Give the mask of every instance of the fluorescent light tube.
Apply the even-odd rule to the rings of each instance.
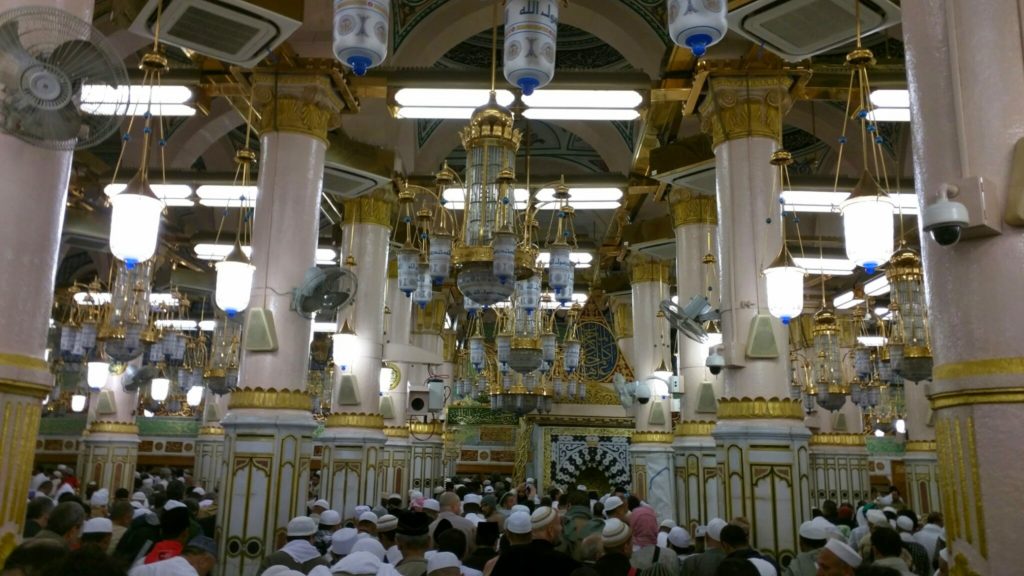
[[[258,195],[258,187],[254,185],[243,186],[239,185],[200,185],[196,190],[196,195],[200,200],[200,204],[207,206],[222,207],[226,206],[235,207],[241,207],[243,203],[253,205]]]
[[[570,261],[576,265],[576,268],[588,268],[590,267],[594,257],[590,252],[570,252]],[[537,262],[543,267],[547,268],[550,264],[550,252],[544,251],[539,253]]]
[[[197,329],[198,323],[194,320],[162,319],[155,322],[156,327],[161,328],[171,329],[185,331],[191,331]]]
[[[172,199],[187,199],[191,197],[193,192],[191,186],[184,184],[151,184],[151,188],[155,196],[160,199],[166,201]],[[104,186],[104,192],[109,198],[118,195],[126,189],[127,183],[112,183]]]
[[[882,275],[870,280],[864,284],[864,293],[868,296],[877,296],[889,293],[890,289],[889,283],[885,275]]]
[[[577,201],[583,204],[590,202],[617,202],[622,199],[623,194],[621,189],[612,187],[600,188],[574,188],[570,187],[569,191],[570,197],[570,202]],[[537,193],[536,197],[539,202],[552,202],[556,201],[554,188],[542,188]]]
[[[233,244],[198,243],[193,247],[197,258],[204,260],[219,261],[223,259],[230,253],[233,248]],[[337,254],[334,249],[328,248],[318,248],[316,252],[316,264],[321,265],[337,264]],[[243,252],[247,257],[251,258],[252,252],[252,247],[244,244],[241,248]]]
[[[424,88],[402,88],[395,93],[395,102],[403,107],[468,108],[472,110],[488,103],[490,91],[486,89],[446,89]],[[496,99],[498,104],[504,107],[510,106],[514,101],[514,95],[509,90],[496,90]]]
[[[402,106],[395,109],[395,117],[401,119],[451,119],[468,120],[471,118],[474,108],[464,107],[460,108],[450,107],[440,107]]]
[[[836,309],[841,310],[853,308],[863,303],[863,299],[856,298],[856,297],[853,291],[849,291],[836,296],[833,300],[833,304]]]
[[[590,120],[619,121],[630,121],[639,118],[639,112],[633,109],[587,108],[527,108],[523,114],[526,118],[537,120],[575,120],[586,121]]]
[[[523,101],[529,108],[589,108],[634,109],[644,101],[639,92],[632,90],[537,90],[531,95],[523,97]]]
[[[901,89],[879,89],[871,92],[869,99],[872,105],[879,108],[910,108],[910,103],[909,90]]]
[[[784,211],[788,212],[819,213],[839,213],[839,205],[849,196],[849,192],[841,191],[809,191],[791,190],[782,193]],[[915,194],[889,194],[890,198],[896,206],[897,211],[905,215],[916,215],[918,211],[917,199]]]
[[[883,336],[858,336],[857,341],[862,345],[868,347],[878,347],[885,346],[887,342],[887,338]]]
[[[849,260],[838,258],[805,258],[795,257],[794,260],[797,266],[805,269],[808,273],[815,274],[842,275],[847,275],[852,274],[855,267],[855,264]]]
[[[449,210],[463,210],[465,201],[465,189],[461,188],[447,188],[443,193],[442,197],[445,201],[444,207]],[[529,193],[527,189],[523,188],[515,188],[513,191],[514,204],[516,210],[525,210],[529,198]]]
[[[875,108],[869,112],[867,118],[872,121],[877,122],[911,122],[911,114],[909,108]]]

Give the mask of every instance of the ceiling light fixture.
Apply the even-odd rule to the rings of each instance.
[[[84,112],[95,115],[116,115],[143,116],[148,112],[152,115],[161,117],[178,116],[194,116],[197,110],[188,104],[193,98],[192,88],[181,85],[136,85],[115,87],[103,85],[83,85],[81,95],[81,108]]]
[[[568,120],[591,121],[630,121],[639,118],[639,111],[632,109],[588,108],[527,108],[523,113],[524,117],[533,120]]]
[[[911,112],[909,108],[875,108],[868,113],[867,119],[873,122],[911,122]]]
[[[633,109],[643,104],[643,96],[637,90],[584,90],[540,90],[529,96],[523,95],[523,101],[529,108],[558,109]]]
[[[857,297],[853,291],[849,291],[836,296],[833,300],[833,305],[836,309],[841,310],[853,308],[862,303],[863,303],[863,299]]]
[[[569,258],[576,268],[589,268],[594,258],[593,253],[573,251],[569,253]],[[551,255],[551,251],[543,251],[539,253],[537,262],[541,267],[548,268],[550,265]]]
[[[197,243],[193,249],[196,257],[203,260],[209,260],[218,261],[223,259],[232,251],[234,246],[230,244],[204,243]],[[316,250],[316,265],[329,265],[336,264],[337,257],[337,253],[334,249],[321,247]],[[241,250],[247,257],[251,258],[252,250],[251,246],[246,245],[242,245]]]
[[[909,90],[903,89],[875,89],[870,94],[870,101],[873,106],[880,108],[910,108],[910,101]]]
[[[506,80],[520,89],[524,95],[530,95],[550,82],[555,73],[555,65],[559,12],[559,4],[568,0],[506,0],[505,9],[503,60],[503,69]]]
[[[889,279],[884,275],[881,275],[866,282],[863,287],[865,296],[880,296],[889,293],[890,289]]]
[[[211,207],[222,207],[239,208],[244,206],[251,207],[255,204],[258,194],[258,186],[246,183],[238,185],[201,185],[196,190],[196,195],[199,199],[201,205]]]
[[[839,276],[852,274],[855,266],[852,262],[847,259],[837,258],[827,258],[799,257],[794,259],[795,264],[799,267],[805,269],[807,273],[823,275]]]
[[[780,206],[779,221],[782,239],[780,252],[768,267],[762,271],[765,277],[767,304],[771,315],[780,319],[782,323],[788,325],[791,320],[801,314],[804,306],[804,279],[806,271],[796,264],[787,246],[784,208]],[[778,178],[774,181],[779,199],[789,184],[788,167],[793,161],[791,153],[780,148],[771,155],[770,163],[776,167]],[[781,141],[782,130],[780,113],[779,137]]]
[[[850,195],[846,192],[793,190],[788,190],[782,193],[785,212],[821,213],[839,213],[842,202]],[[917,215],[919,209],[916,194],[890,194],[889,197],[902,215]]]

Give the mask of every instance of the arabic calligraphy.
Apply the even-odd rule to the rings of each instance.
[[[523,8],[520,9],[519,14],[525,16],[534,15],[538,15],[542,17],[546,17],[553,25],[557,25],[558,19],[557,10],[552,14],[552,1],[544,2],[545,6],[543,13],[540,8],[541,0],[527,0],[524,4]]]
[[[614,335],[604,323],[589,321],[582,321],[577,328],[582,351],[580,365],[580,370],[585,381],[605,382],[611,377],[618,363],[619,349]]]

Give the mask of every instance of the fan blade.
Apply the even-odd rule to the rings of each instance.
[[[105,54],[99,47],[88,41],[82,40],[71,40],[60,45],[50,54],[47,63],[61,70],[72,84],[76,93],[80,88],[79,83],[86,83],[95,84],[106,83],[112,78]]]
[[[58,110],[38,110],[34,115],[39,121],[39,126],[43,129],[37,136],[47,140],[75,140],[79,138],[83,122],[74,104],[69,104]]]
[[[29,53],[21,43],[19,33],[17,21],[11,21],[0,27],[0,54],[13,59],[18,63],[20,69],[24,69],[34,65],[38,64],[38,60]]]

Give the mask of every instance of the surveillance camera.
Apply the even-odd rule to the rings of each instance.
[[[713,375],[719,375],[725,366],[725,360],[721,353],[720,347],[713,347],[710,351],[706,361],[706,366]]]
[[[967,208],[961,203],[949,199],[950,194],[955,195],[958,191],[957,187],[944,186],[938,200],[925,207],[922,217],[922,224],[924,231],[929,232],[936,243],[946,247],[954,245],[961,239],[962,231],[969,225],[969,214]]]
[[[644,381],[637,382],[636,393],[635,392],[637,401],[641,404],[646,404],[650,401],[651,397],[651,389],[649,384]]]

